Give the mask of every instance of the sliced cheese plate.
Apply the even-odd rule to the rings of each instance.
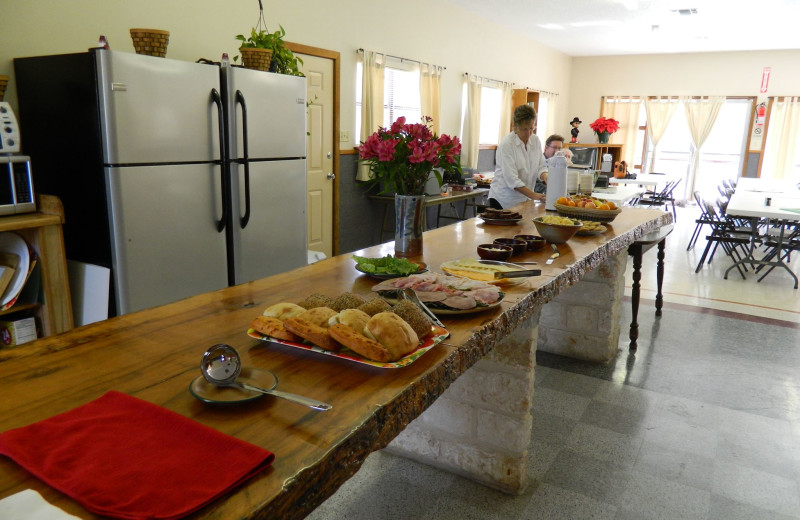
[[[492,260],[477,259],[465,258],[466,259],[453,260],[445,262],[440,265],[441,269],[446,273],[452,275],[477,280],[496,285],[517,285],[525,282],[528,278],[517,278],[495,279],[494,273],[499,272],[506,272],[526,270],[524,266],[512,263]]]

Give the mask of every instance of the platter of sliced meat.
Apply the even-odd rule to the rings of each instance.
[[[407,288],[413,289],[421,301],[434,313],[438,315],[456,315],[483,312],[499,306],[505,294],[495,285],[484,282],[456,276],[450,276],[440,273],[429,272],[384,281],[372,287],[372,291],[376,293],[391,303],[398,299],[397,291]]]

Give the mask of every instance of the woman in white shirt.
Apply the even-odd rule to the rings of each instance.
[[[537,178],[546,182],[547,166],[540,141],[533,131],[536,118],[536,111],[530,105],[519,105],[514,111],[514,131],[505,137],[498,146],[496,156],[496,169],[488,196],[490,207],[501,209],[520,204],[526,200],[545,201],[545,195],[533,191]]]

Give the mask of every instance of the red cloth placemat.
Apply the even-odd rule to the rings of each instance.
[[[239,440],[163,408],[116,391],[110,391],[99,398],[72,410],[33,424],[0,434],[0,453],[9,457],[41,480],[71,497],[87,509],[97,514],[124,519],[176,519],[195,511],[268,467],[275,457],[271,452]]]

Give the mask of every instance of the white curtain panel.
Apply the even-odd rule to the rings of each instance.
[[[477,169],[478,162],[481,100],[482,78],[475,76],[468,75],[466,78],[467,90],[467,104],[462,127],[462,150],[461,163],[463,167]]]
[[[542,140],[543,145],[547,137],[552,134],[556,133],[556,113],[558,97],[558,94],[550,92],[540,92],[540,105],[543,99],[545,100],[546,108],[544,125],[545,125],[540,137],[545,137]]]
[[[441,83],[442,67],[429,64],[421,64],[420,69],[420,88],[421,110],[422,116],[430,116],[433,120],[431,126],[434,133],[440,135],[441,92]]]
[[[645,107],[647,115],[647,127],[648,135],[653,144],[653,148],[649,163],[643,173],[649,173],[653,170],[658,143],[663,135],[680,101],[678,97],[645,98]]]
[[[760,178],[777,179],[791,178],[797,153],[798,134],[800,130],[800,97],[791,97],[780,100],[776,99],[771,100],[768,121],[767,136],[761,168]]]
[[[615,144],[622,144],[624,152],[623,160],[631,167],[635,164],[638,164],[634,157],[638,127],[639,116],[642,105],[641,98],[637,97],[624,96],[605,96],[601,112],[602,117],[612,118],[618,121],[620,125],[620,129],[616,133],[611,134],[609,142]]]
[[[513,91],[513,84],[508,82],[503,82],[500,87],[501,93],[501,111],[499,120],[498,137],[498,144],[511,128],[512,114],[513,107],[511,107]]]
[[[384,125],[383,119],[384,103],[384,81],[385,55],[365,50],[363,54],[359,53],[363,61],[362,97],[360,141],[364,142],[373,133]],[[368,181],[372,176],[369,165],[365,164],[359,164],[356,180],[361,181]]]
[[[698,171],[700,160],[700,150],[711,131],[719,113],[726,100],[725,96],[709,96],[697,98],[688,98],[684,100],[685,114],[694,146],[693,155],[684,193],[693,193],[695,188],[695,181]]]

